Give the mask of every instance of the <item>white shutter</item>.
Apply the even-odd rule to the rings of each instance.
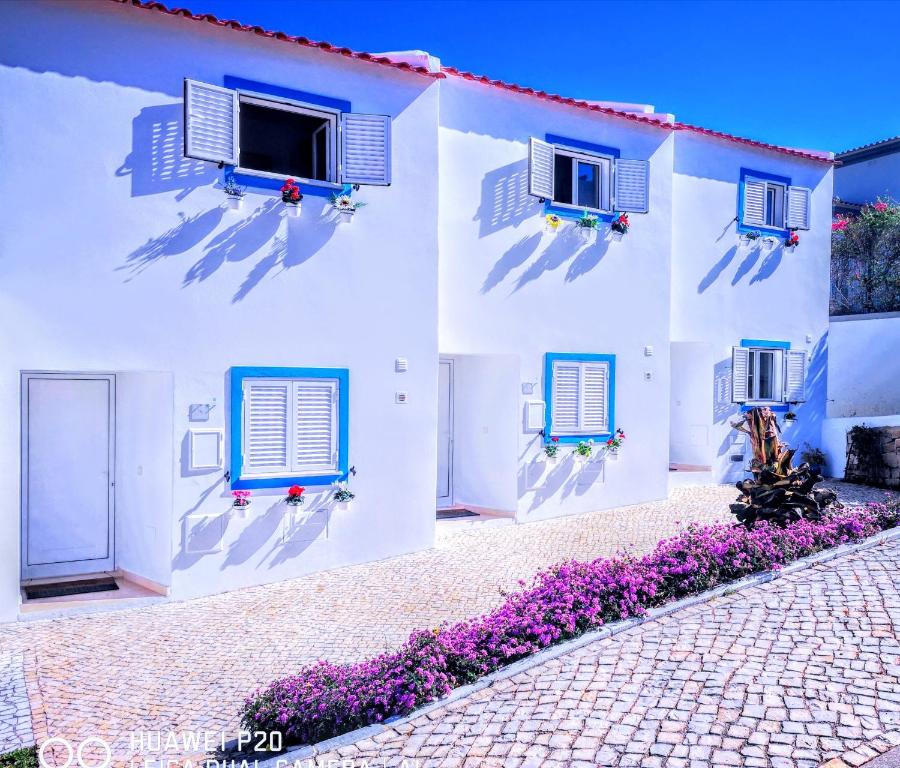
[[[615,165],[615,209],[619,211],[644,213],[648,212],[648,162],[643,160],[617,159]]]
[[[607,363],[583,363],[582,368],[582,408],[581,431],[587,434],[601,434],[609,431],[608,415],[609,367]]]
[[[338,414],[337,408],[338,382],[332,379],[303,379],[294,381],[294,393],[295,439],[294,444],[293,471],[300,473],[311,471],[336,471],[338,460],[337,454]]]
[[[786,350],[784,364],[784,402],[803,402],[806,398],[806,383],[807,353],[803,350]]]
[[[242,476],[256,476],[276,474],[288,474],[290,466],[290,441],[289,408],[292,397],[290,382],[271,380],[245,380],[243,387],[244,424],[243,439],[243,457]]]
[[[531,137],[529,141],[528,188],[529,194],[549,201],[553,199],[554,185],[554,151],[552,145],[544,141]]]
[[[749,226],[766,226],[765,212],[766,206],[766,182],[748,178],[744,181],[744,190],[742,220],[743,224]]]
[[[197,81],[184,79],[184,120],[185,140],[184,153],[186,157],[214,162],[234,165],[238,165],[238,100],[236,91]]]
[[[807,188],[790,186],[787,191],[785,223],[786,228],[791,229],[795,229],[806,230],[810,229],[810,208],[811,190]]]
[[[564,434],[575,433],[579,430],[580,402],[580,364],[574,363],[554,362],[553,367],[552,398],[551,404],[552,410],[552,419],[551,430],[552,434]]]
[[[732,402],[737,403],[745,403],[749,398],[749,375],[750,349],[743,347],[733,347],[732,362]]]
[[[349,184],[374,185],[391,185],[391,117],[383,115],[346,113],[341,115],[341,182]]]

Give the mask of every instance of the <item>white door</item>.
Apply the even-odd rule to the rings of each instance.
[[[109,375],[53,374],[35,373],[22,375],[22,460],[23,474],[22,507],[22,577],[26,579],[75,575],[113,570],[114,566],[114,440],[115,376]]]
[[[453,449],[453,359],[441,359],[439,365],[438,436],[437,483],[437,503],[439,507],[452,505]]]

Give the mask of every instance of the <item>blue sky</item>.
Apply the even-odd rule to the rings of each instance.
[[[637,2],[512,0],[184,0],[193,12],[205,12],[370,52],[420,48],[440,57],[444,64],[568,96],[655,104],[660,111],[674,112],[677,119],[773,143],[837,151],[900,134],[900,100],[895,80],[900,69],[900,2],[824,0],[719,2]]]

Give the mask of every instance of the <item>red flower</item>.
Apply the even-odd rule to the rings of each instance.
[[[288,493],[289,497],[300,497],[303,493],[305,491],[305,487],[301,487],[297,485],[294,485],[289,488]]]
[[[295,200],[299,199],[299,189],[295,187],[291,190],[291,198]]]

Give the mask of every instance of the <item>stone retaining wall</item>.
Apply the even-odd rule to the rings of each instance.
[[[848,430],[847,437],[847,463],[845,471],[845,479],[852,482],[860,482],[890,488],[900,488],[900,426],[874,427],[881,437],[881,453],[882,461],[880,467],[868,468],[860,462]]]

